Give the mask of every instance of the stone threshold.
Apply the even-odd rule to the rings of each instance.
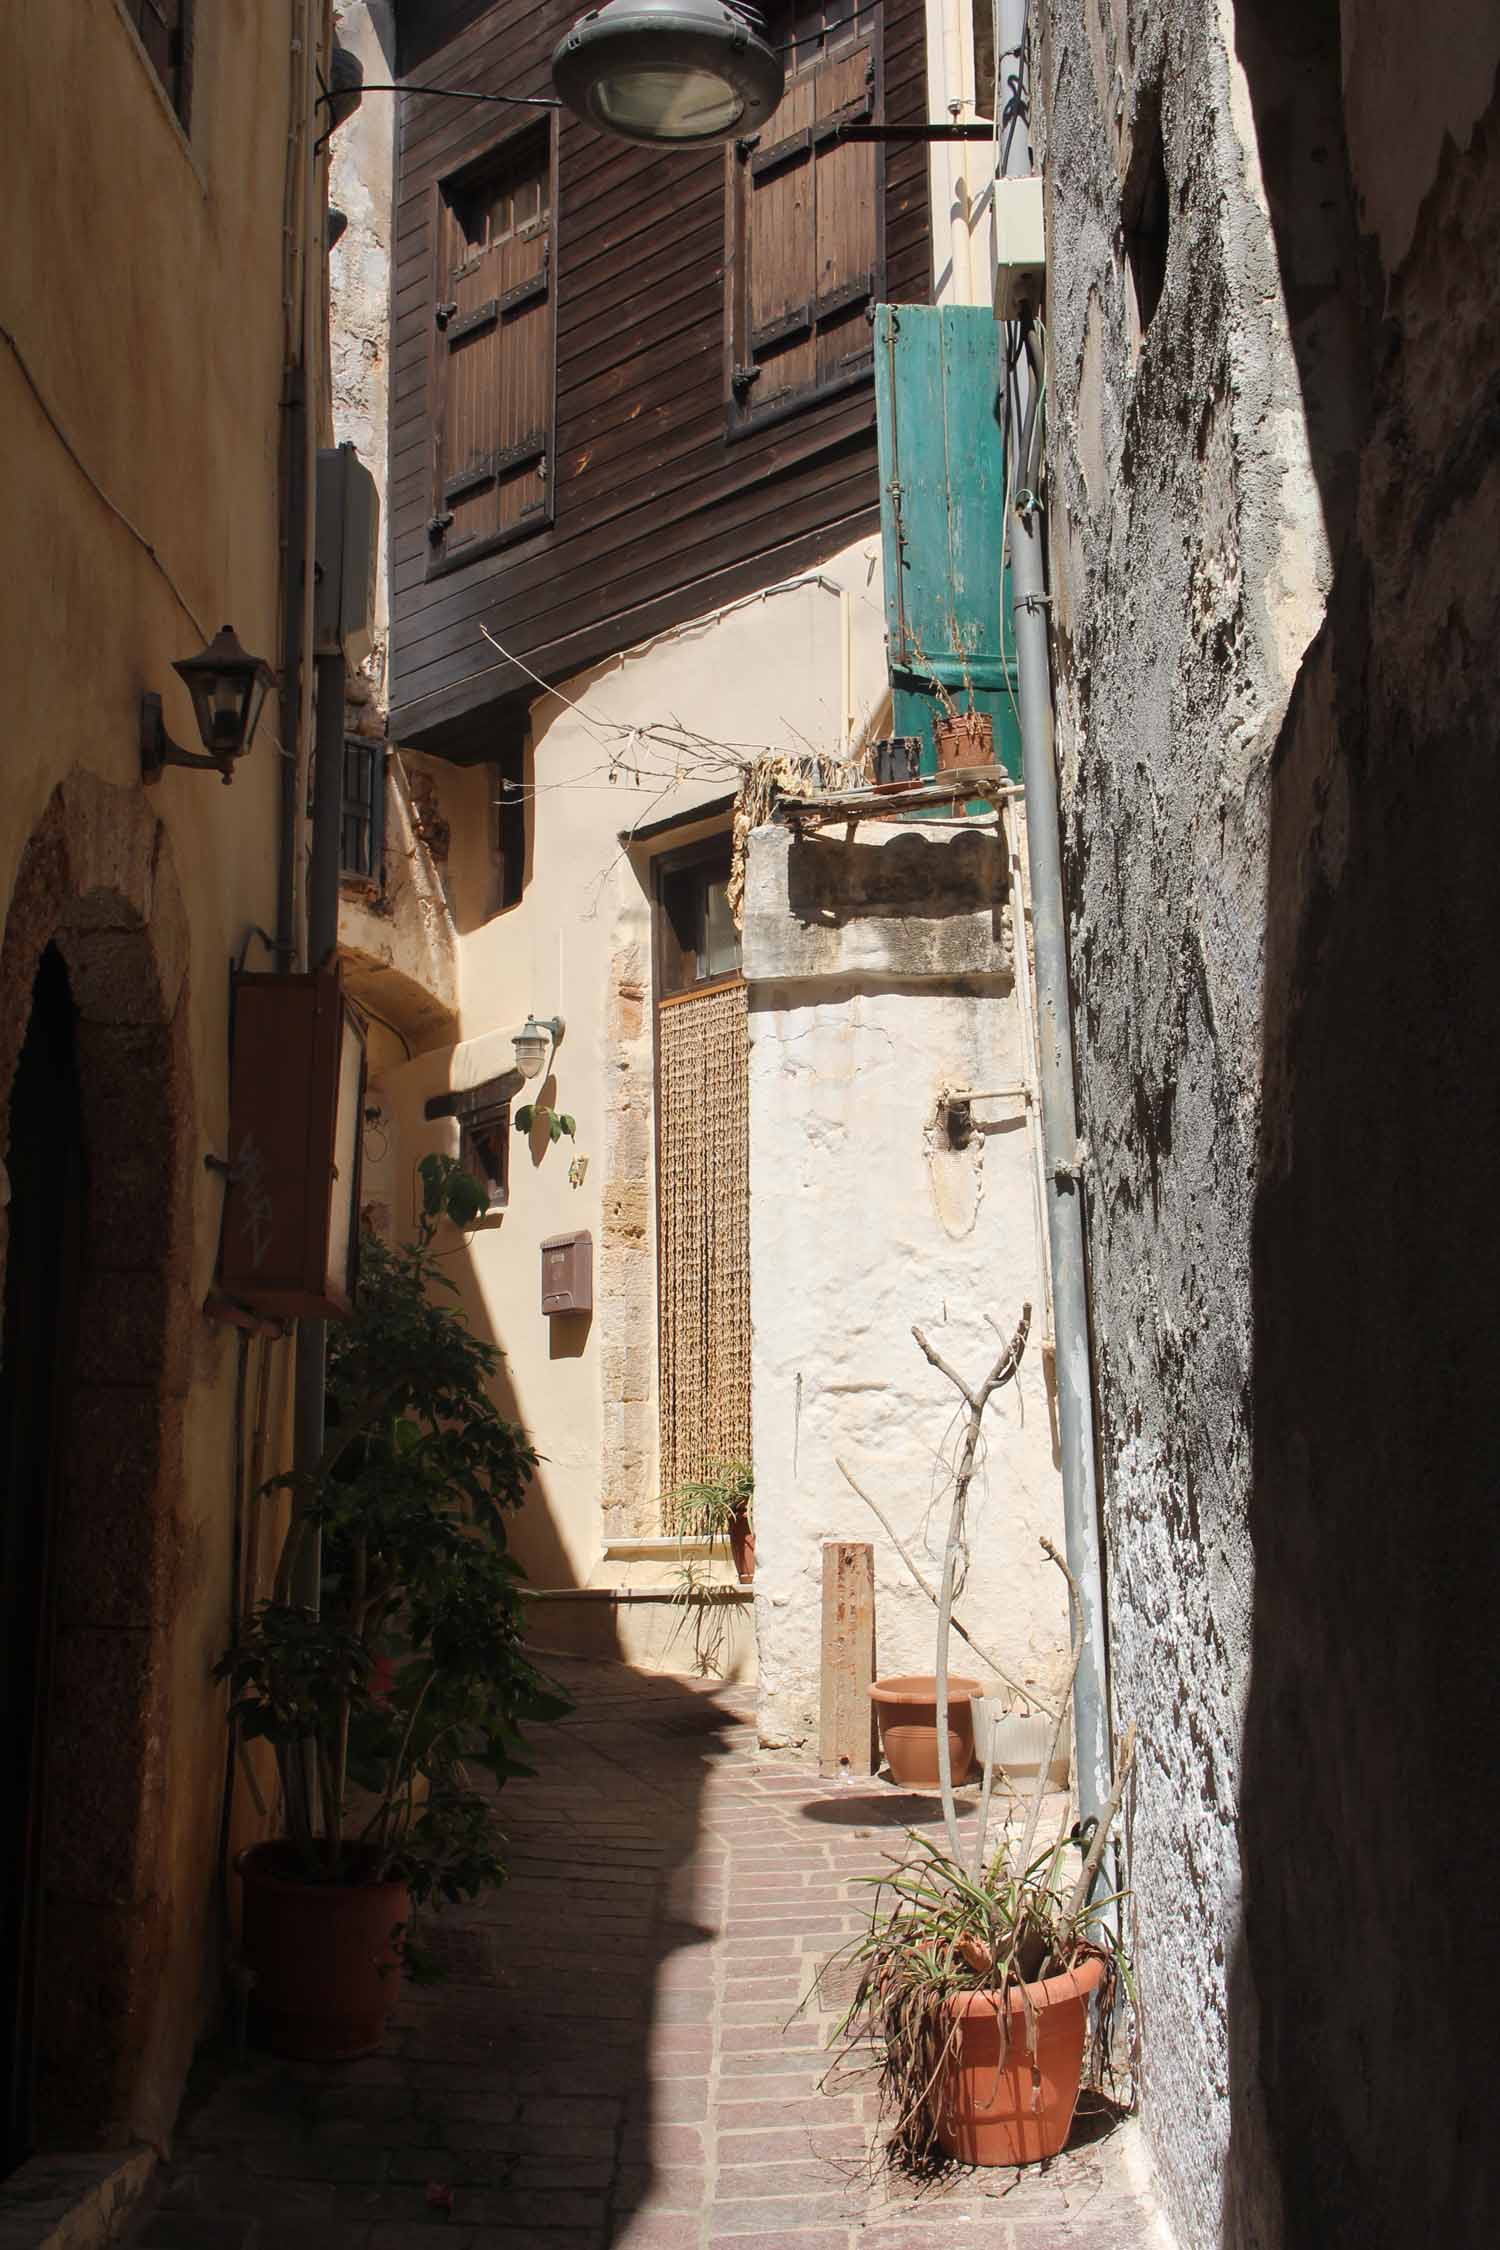
[[[151,2180],[158,2159],[155,2149],[139,2144],[125,2151],[83,2152],[47,2152],[31,2158],[0,2184],[0,2250],[98,2250],[101,2246],[119,2242]]]

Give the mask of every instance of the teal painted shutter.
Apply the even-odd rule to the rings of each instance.
[[[1008,570],[1004,570],[1005,451],[998,409],[1001,378],[998,326],[987,307],[880,306],[876,313],[875,368],[888,647],[894,706],[893,734],[920,737],[922,773],[937,771],[932,721],[951,708],[989,713],[997,762],[1014,778],[1020,774],[1020,745]]]

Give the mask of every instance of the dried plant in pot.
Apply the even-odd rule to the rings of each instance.
[[[858,1969],[857,1994],[839,2030],[852,2063],[872,2044],[878,2059],[889,2154],[899,2165],[920,2169],[947,2156],[982,2165],[1022,2164],[1059,2153],[1072,2126],[1092,2017],[1096,2080],[1112,2020],[1115,1983],[1129,1972],[1115,1934],[1121,1895],[1096,1896],[1097,1879],[1134,1759],[1133,1726],[1120,1746],[1113,1788],[1099,1819],[1079,1828],[1065,1811],[1052,1845],[1038,1848],[1050,1772],[1062,1740],[1084,1646],[1085,1615],[1077,1580],[1049,1539],[1039,1542],[1066,1582],[1071,1630],[1070,1663],[1016,1839],[989,1846],[995,1731],[987,1727],[983,1782],[971,1850],[961,1847],[955,1790],[959,1774],[950,1727],[953,1699],[974,1684],[952,1678],[947,1666],[950,1630],[985,1654],[955,1614],[959,1559],[986,1407],[1019,1370],[1029,1334],[1028,1306],[984,1380],[970,1384],[913,1328],[914,1341],[961,1395],[964,1411],[940,1587],[932,1588],[878,1506],[839,1459],[844,1478],[868,1503],[938,1612],[933,1709],[946,1848],[913,1831],[905,1860],[878,1879],[871,1926],[837,1959]]]
[[[452,1287],[431,1247],[442,1219],[468,1224],[483,1190],[449,1159],[430,1157],[422,1165],[424,1209],[415,1240],[392,1249],[366,1238],[356,1310],[329,1338],[326,1446],[314,1469],[273,1480],[261,1497],[285,1489],[292,1508],[271,1597],[257,1605],[216,1668],[232,1689],[230,1724],[244,1737],[267,1739],[278,1756],[285,1834],[242,1855],[244,1950],[262,2034],[280,2053],[337,2060],[378,2046],[392,2005],[412,1907],[470,1898],[505,1875],[493,1794],[475,1785],[481,1769],[497,1783],[532,1769],[523,1762],[521,1727],[569,1708],[523,1656],[521,1572],[507,1551],[505,1517],[520,1501],[537,1458],[520,1430],[497,1413],[487,1391],[499,1358],[435,1293]],[[298,1557],[314,1530],[321,1536],[321,1598],[316,1611],[294,1598]]]
[[[1093,2081],[1100,2075],[1117,1979],[1128,1979],[1128,1967],[1112,1930],[1119,1897],[1091,1895],[1106,1835],[1102,1822],[1071,1881],[1065,1863],[1085,1840],[1074,1830],[1029,1859],[999,1850],[977,1875],[928,1838],[913,1834],[908,1861],[880,1879],[872,1925],[848,1952],[860,1971],[857,1994],[841,2031],[851,2043],[873,2041],[878,2057],[889,2154],[903,2166],[920,2170],[946,2155],[976,2165],[1025,2164],[1058,2154],[1069,2137],[1091,2039]]]

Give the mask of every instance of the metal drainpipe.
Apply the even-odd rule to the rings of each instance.
[[[1079,1587],[1084,1613],[1084,1645],[1073,1693],[1076,1784],[1081,1817],[1098,1816],[1109,1797],[1112,1775],[1105,1625],[1080,1159],[1073,1065],[1072,1028],[1061,861],[1041,511],[1019,487],[1019,470],[1012,468],[1015,499],[1010,524],[1013,631],[1018,660],[1023,779],[1032,903],[1039,1056],[1039,1083],[1050,1234],[1065,1536],[1068,1563]],[[1025,38],[1025,0],[1000,0],[1001,41],[1005,51],[1020,51]],[[1032,169],[1024,122],[1011,138],[1005,175],[1026,176]]]

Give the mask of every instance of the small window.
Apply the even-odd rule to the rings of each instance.
[[[658,879],[659,917],[659,988],[662,998],[740,975],[741,941],[728,902],[730,855],[728,844],[722,840],[661,862]]]
[[[341,841],[340,867],[343,878],[379,883],[383,875],[385,777],[386,752],[384,742],[352,737],[345,740],[341,805]]]
[[[517,903],[522,895],[525,877],[526,825],[526,794],[524,780],[525,743],[517,742],[507,746],[500,759],[488,767],[491,804],[491,850],[497,876],[496,889],[497,910],[503,911]]]
[[[186,126],[188,121],[191,74],[191,24],[192,0],[124,0],[127,14],[179,120]]]
[[[435,499],[429,526],[430,570],[446,569],[550,525],[553,510],[554,326],[552,154],[548,127],[514,134],[480,166],[444,183],[440,193],[434,336]]]
[[[881,162],[877,143],[844,141],[841,127],[872,120],[877,113],[877,50],[867,11],[855,11],[850,0],[797,0],[775,23],[774,34],[787,49],[787,87],[780,105],[755,138],[736,142],[730,189],[730,276],[725,298],[729,338],[731,432],[752,427],[869,379],[874,368],[869,313],[882,292]]]
[[[425,1103],[425,1118],[455,1117],[459,1123],[459,1162],[484,1190],[489,1211],[503,1210],[508,1204],[508,1173],[512,1102],[522,1083],[519,1073],[511,1070],[466,1092],[434,1096]]]

